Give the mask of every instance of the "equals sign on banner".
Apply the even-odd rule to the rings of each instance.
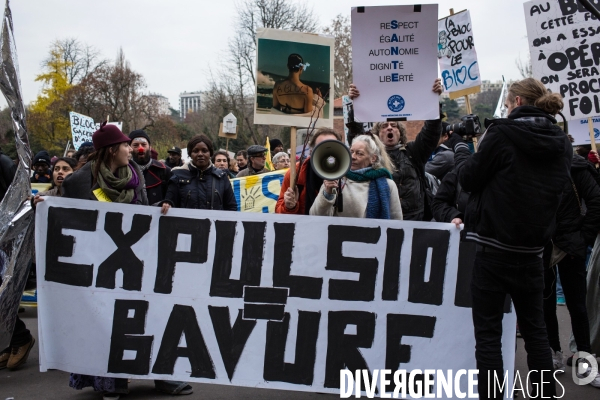
[[[282,321],[284,316],[285,307],[288,295],[289,288],[275,288],[248,286],[244,286],[244,304],[243,319],[249,319],[254,320],[258,319]]]

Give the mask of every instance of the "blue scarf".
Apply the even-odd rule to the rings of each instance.
[[[354,171],[350,171],[345,175],[350,179],[359,182],[370,181],[369,185],[368,200],[366,212],[366,218],[377,219],[390,219],[390,190],[386,179],[392,179],[391,173],[386,168],[376,169],[369,167]]]

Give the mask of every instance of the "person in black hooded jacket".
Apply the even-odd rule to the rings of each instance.
[[[574,155],[571,170],[571,179],[565,183],[563,197],[556,215],[556,230],[551,244],[547,245],[544,253],[545,277],[544,304],[544,315],[555,368],[560,369],[564,368],[559,337],[558,321],[556,314],[556,275],[558,270],[571,320],[572,328],[578,351],[592,353],[590,342],[590,329],[586,305],[587,275],[585,262],[587,246],[593,246],[600,229],[600,187],[596,181],[597,173],[593,165],[579,155]],[[600,387],[600,374],[591,385]]]
[[[531,77],[511,84],[506,100],[508,118],[494,120],[479,142],[478,151],[467,160],[459,172],[459,184],[470,194],[465,216],[465,239],[476,243],[477,247],[471,283],[472,311],[476,342],[476,357],[479,374],[479,398],[502,398],[502,391],[494,380],[494,373],[501,383],[504,378],[502,354],[502,329],[503,307],[507,293],[511,296],[528,356],[529,379],[533,387],[541,388],[545,396],[556,396],[556,387],[552,378],[553,362],[543,317],[543,298],[544,280],[541,253],[555,231],[555,216],[561,200],[563,189],[568,182],[573,150],[567,135],[557,126],[554,116],[563,108],[562,96],[549,93],[541,82]]]

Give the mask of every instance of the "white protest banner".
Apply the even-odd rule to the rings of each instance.
[[[586,118],[600,114],[600,83],[598,79],[600,75],[600,26],[593,15],[574,0],[561,1],[552,0],[543,2],[531,1],[524,3],[524,8],[534,77],[542,81],[548,89],[563,96],[565,105],[563,113],[568,120]]]
[[[70,112],[70,122],[73,142],[73,146],[77,151],[83,142],[91,142],[92,135],[96,130],[93,118],[80,114],[74,112]]]
[[[437,32],[438,10],[437,3],[428,5],[356,7],[351,10],[353,79],[361,94],[354,102],[355,120],[361,122],[375,122],[389,119],[404,120],[422,120],[439,118],[439,97],[431,91],[438,73],[437,66]]]
[[[106,123],[109,125],[113,125],[117,126],[122,132],[122,122],[110,122]],[[96,123],[95,126],[96,130],[100,129],[100,123]]]
[[[437,398],[452,398],[455,391],[467,392],[469,379],[459,371],[476,369],[469,287],[473,253],[459,252],[459,232],[453,224],[177,209],[162,217],[159,208],[48,197],[36,209],[36,242],[41,370],[56,369],[89,375],[144,379],[164,379],[302,391],[340,393],[341,375],[347,370],[369,369],[374,379],[381,369],[425,372],[424,383],[435,370],[451,370],[458,382],[450,392]],[[516,314],[507,308],[503,324],[503,354],[509,388],[513,377]],[[381,380],[375,379],[381,392]]]
[[[445,91],[451,93],[467,89],[476,87],[481,85],[481,81],[473,35],[473,30],[469,10],[465,11],[449,16],[438,21],[438,57],[442,80]]]
[[[572,136],[574,140],[573,145],[590,145],[591,143],[588,120],[586,117],[586,119],[574,120],[568,121],[568,133]],[[600,142],[600,116],[596,116],[592,118],[595,142],[598,143]]]

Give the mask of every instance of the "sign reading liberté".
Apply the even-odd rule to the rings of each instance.
[[[477,376],[463,371],[476,369],[469,286],[473,254],[464,251],[455,225],[441,223],[172,209],[164,216],[159,208],[48,197],[36,209],[36,242],[41,370],[55,369],[88,375],[143,379],[162,379],[314,392],[340,393],[341,381],[347,371],[365,370],[381,394],[383,384],[376,373],[385,369],[394,374],[403,371],[415,375],[428,392],[440,393],[438,387],[429,388],[429,377],[450,371],[450,393],[436,398],[453,398],[452,393],[472,391]],[[507,307],[503,323],[503,353],[509,388],[513,377],[516,314]],[[414,382],[405,376],[403,382]]]
[[[354,100],[355,120],[362,122],[373,122],[389,120],[422,120],[439,118],[439,96],[431,91],[438,74],[437,57],[438,29],[438,4],[425,4],[419,5],[358,7],[352,8],[351,15],[354,83],[360,92],[360,96]]]
[[[600,26],[594,16],[575,0],[563,1],[551,0],[542,2],[532,1],[524,3],[524,8],[530,51],[533,76],[541,81],[548,89],[563,96],[565,105],[563,113],[568,121],[596,116],[600,114],[600,39]]]
[[[479,86],[481,85],[481,80],[474,41],[472,24],[469,10],[464,11],[439,20],[438,27],[438,56],[442,82],[444,86],[444,90],[450,93]]]

